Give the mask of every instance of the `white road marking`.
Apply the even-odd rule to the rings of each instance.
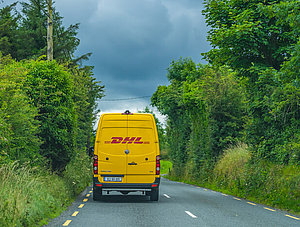
[[[163,194],[166,198],[170,198],[171,197],[166,194]]]
[[[188,211],[186,211],[184,212],[193,218],[197,218],[197,216],[196,216],[190,212]]]

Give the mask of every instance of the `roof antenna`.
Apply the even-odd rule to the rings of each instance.
[[[126,114],[130,114],[132,113],[128,110],[127,110],[123,113]]]

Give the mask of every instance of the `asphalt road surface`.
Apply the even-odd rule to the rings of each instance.
[[[149,201],[149,197],[143,196],[140,192],[123,195],[117,192],[112,192],[104,197],[103,201],[93,201],[92,196],[92,188],[88,187],[67,210],[60,216],[49,223],[48,227],[57,226],[83,227],[88,226],[149,226],[153,227],[162,226],[168,227],[169,226],[196,226],[211,227],[216,226],[229,227],[240,226],[244,227],[249,226],[271,226],[269,227],[280,226],[286,227],[295,226],[300,227],[300,218],[279,210],[224,194],[195,186],[162,179],[160,187],[160,196],[158,202]]]

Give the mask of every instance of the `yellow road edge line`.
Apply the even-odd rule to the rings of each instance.
[[[225,194],[222,193],[223,196],[227,196],[229,195]]]
[[[273,209],[269,209],[271,208],[264,207],[264,209],[274,212],[276,211]]]
[[[233,198],[233,199],[238,200],[240,201],[241,199],[234,197]]]
[[[73,220],[68,220],[61,226],[68,226],[71,222]]]
[[[204,191],[207,191],[207,189],[204,189]]]
[[[89,193],[92,193],[92,191],[89,191]]]
[[[90,195],[91,194],[87,194],[86,197],[89,197]]]
[[[289,215],[286,214],[285,216],[292,218],[296,220],[300,220],[300,218],[299,218]]]
[[[87,199],[83,199],[83,202],[87,202],[89,200]]]
[[[77,207],[80,208],[81,208],[85,205],[83,204],[82,204]]]
[[[251,205],[256,206],[257,204],[250,202],[246,202]]]
[[[78,216],[76,215],[80,212],[76,211],[72,214],[73,217]]]

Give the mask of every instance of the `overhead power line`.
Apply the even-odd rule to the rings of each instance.
[[[121,101],[132,100],[139,99],[148,98],[152,96],[142,96],[140,97],[134,97],[130,98],[118,99],[108,99],[100,100],[100,102],[103,101],[111,102],[114,101]]]

